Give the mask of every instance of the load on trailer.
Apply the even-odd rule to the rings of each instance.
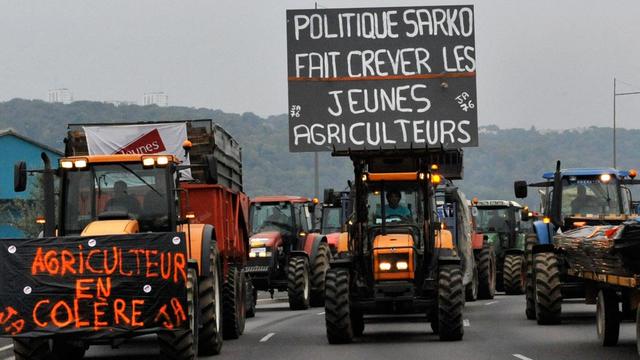
[[[516,198],[526,198],[528,187],[544,188],[541,205],[544,218],[533,223],[535,237],[528,238],[525,248],[527,263],[526,316],[530,319],[536,319],[539,324],[552,324],[559,323],[562,310],[561,304],[563,299],[572,298],[586,298],[587,303],[596,303],[596,295],[586,290],[584,279],[570,272],[568,253],[558,243],[554,234],[587,225],[613,225],[620,224],[635,217],[633,213],[631,192],[627,185],[638,184],[634,179],[637,174],[636,170],[599,169],[593,168],[571,169],[562,169],[558,160],[555,171],[543,174],[544,182],[529,184],[524,181],[515,181],[514,186]]]
[[[287,291],[290,308],[294,310],[306,309],[310,306],[321,306],[324,302],[325,276],[331,256],[331,252],[326,237],[312,230],[312,215],[314,211],[314,204],[309,198],[298,196],[260,196],[251,200],[250,217],[251,221],[250,256],[247,271],[251,276],[256,290],[268,291],[272,293],[276,290]]]
[[[238,336],[244,329],[245,283],[241,273],[248,246],[246,220],[248,200],[241,190],[241,176],[237,143],[220,128],[207,120],[134,124],[71,125],[66,142],[66,156],[60,160],[58,169],[53,170],[44,154],[44,178],[45,228],[43,238],[16,241],[2,240],[7,246],[9,256],[6,262],[11,270],[0,275],[2,287],[24,292],[30,301],[17,303],[2,298],[2,304],[11,304],[26,319],[22,331],[5,334],[13,336],[15,359],[46,359],[52,355],[79,360],[91,344],[118,344],[125,339],[151,333],[158,334],[161,357],[171,359],[195,359],[199,355],[217,354],[221,351],[223,331],[226,337]],[[23,162],[16,165],[16,192],[25,190],[28,170]],[[57,222],[55,214],[54,173],[60,177],[59,213]],[[181,130],[190,138],[168,140],[162,133],[167,127],[173,135]],[[107,139],[116,149],[95,147],[93,141]],[[30,274],[21,273],[25,261],[29,261]],[[195,152],[190,164],[184,160],[191,149]],[[93,130],[101,133],[98,139],[85,135]],[[48,309],[55,315],[49,319],[43,316]],[[235,289],[235,298],[222,298]],[[170,148],[183,150],[178,154],[168,153]],[[155,144],[164,149],[152,154]],[[23,244],[35,251],[22,250]],[[225,149],[224,143],[236,145]],[[127,148],[144,149],[131,152]]]

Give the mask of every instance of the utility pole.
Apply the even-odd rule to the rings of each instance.
[[[319,156],[318,152],[314,152],[314,196],[319,199],[320,195],[319,194]]]
[[[632,95],[636,95],[640,94],[640,91],[633,92],[629,92],[617,93],[616,86],[616,79],[614,76],[613,99],[613,167],[616,168],[617,164],[617,153],[616,130],[616,97],[619,96]]]

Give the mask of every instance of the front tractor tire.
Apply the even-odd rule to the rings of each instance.
[[[496,285],[496,259],[495,252],[492,246],[485,244],[479,253],[477,257],[479,286],[478,287],[478,299],[486,300],[489,299],[493,299],[495,295]]]
[[[310,294],[309,263],[306,257],[299,256],[297,257],[292,257],[289,261],[287,275],[287,289],[289,304],[291,310],[304,310],[309,308],[310,304]]]
[[[341,344],[353,342],[355,332],[361,333],[364,329],[364,322],[361,324],[355,324],[358,328],[354,330],[354,324],[353,320],[361,320],[361,314],[354,312],[350,304],[350,276],[348,270],[344,269],[330,269],[326,275],[325,313],[326,331],[329,344]]]
[[[200,355],[216,355],[220,353],[223,342],[222,331],[222,268],[216,242],[214,241],[210,244],[209,273],[205,274],[199,278],[199,299],[198,303],[200,311],[201,325],[198,342]]]
[[[235,266],[230,266],[224,286],[223,297],[223,333],[224,339],[237,339],[244,332],[246,311],[245,309],[246,303],[246,284],[244,271],[240,270]]]
[[[477,266],[478,265],[474,266],[472,280],[466,287],[465,290],[465,300],[468,302],[473,302],[477,300],[478,298],[478,289],[479,285],[478,272]]]
[[[187,273],[187,320],[190,328],[171,331],[163,331],[158,334],[158,341],[160,348],[160,358],[163,360],[194,360],[198,358],[198,339],[198,303],[198,281],[196,271],[190,267]]]
[[[526,284],[526,274],[523,254],[509,254],[504,257],[503,278],[504,289],[507,295],[519,295],[524,293]]]
[[[534,255],[534,287],[537,322],[541,325],[546,325],[559,324],[561,319],[561,306],[562,300],[560,276],[558,261],[554,253],[550,252],[540,253]]]
[[[326,273],[329,267],[331,252],[327,243],[320,243],[317,252],[312,264],[311,287],[311,295],[310,302],[311,306],[316,307],[324,306],[325,281]]]
[[[462,339],[463,335],[463,311],[465,298],[462,272],[459,266],[453,265],[441,266],[439,273],[438,286],[438,333],[441,341],[457,341]]]

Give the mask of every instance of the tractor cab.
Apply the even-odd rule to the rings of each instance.
[[[531,231],[528,219],[523,219],[523,213],[524,207],[514,201],[500,200],[479,200],[475,206],[477,210],[475,216],[476,231],[485,235],[489,244],[493,246],[497,254],[501,254],[504,250],[515,249],[524,250],[524,246],[526,234]]]

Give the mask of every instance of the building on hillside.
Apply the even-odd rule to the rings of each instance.
[[[143,103],[144,106],[151,105],[156,105],[161,107],[165,107],[168,106],[168,95],[163,92],[149,92],[151,93],[146,93],[144,94]]]
[[[48,91],[48,103],[55,103],[70,104],[73,100],[73,95],[69,89],[65,88],[61,88],[57,89],[52,89]]]
[[[4,155],[0,157],[0,203],[0,237],[24,237],[24,232],[13,224],[15,220],[21,218],[20,208],[14,200],[21,200],[23,204],[34,200],[32,199],[42,196],[38,191],[38,183],[33,176],[28,176],[28,186],[25,192],[18,193],[14,192],[14,164],[19,161],[25,161],[27,164],[27,169],[41,169],[43,165],[41,153],[46,153],[51,160],[52,167],[57,167],[58,159],[64,154],[59,151],[20,134],[11,129],[0,130],[0,153]]]

